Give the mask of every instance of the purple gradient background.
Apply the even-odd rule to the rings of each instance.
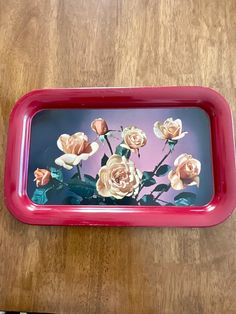
[[[194,108],[180,108],[158,109],[100,109],[99,111],[94,109],[77,109],[45,110],[40,112],[33,118],[31,134],[31,141],[29,167],[28,194],[31,197],[35,188],[33,171],[38,167],[45,168],[49,166],[55,166],[54,160],[63,153],[56,146],[57,138],[64,133],[72,134],[76,132],[81,131],[88,135],[91,141],[95,140],[96,136],[90,127],[91,122],[96,118],[104,118],[107,122],[110,129],[115,129],[120,130],[121,124],[123,127],[134,125],[140,128],[146,133],[148,140],[146,146],[140,149],[141,159],[133,152],[130,158],[135,162],[137,168],[143,171],[151,171],[168,151],[168,145],[163,152],[164,142],[156,137],[153,132],[153,125],[157,120],[163,121],[170,117],[174,119],[181,118],[183,125],[183,131],[189,132],[185,137],[178,142],[173,153],[163,162],[172,166],[176,157],[183,153],[191,154],[201,161],[202,167],[200,178],[200,187],[187,187],[184,191],[192,192],[197,194],[196,205],[203,205],[208,203],[211,199],[213,195],[213,182],[210,133],[210,124],[208,116],[202,109]],[[105,153],[109,156],[110,154],[106,143],[101,143],[98,152],[87,160],[83,162],[82,172],[94,176],[99,172],[102,155]],[[68,191],[57,192],[51,195],[49,203],[54,204],[65,204],[65,197],[71,195]],[[171,190],[163,194],[162,199],[172,202],[175,195],[182,191]],[[118,132],[113,132],[114,136],[120,139],[109,138],[113,149],[121,142],[120,133]],[[63,169],[64,179],[68,180],[76,170],[67,171]],[[167,176],[158,178],[158,183],[169,183]],[[144,188],[140,196],[147,194],[155,187]]]

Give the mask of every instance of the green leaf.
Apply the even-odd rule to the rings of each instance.
[[[32,198],[31,198],[34,203],[39,204],[43,204],[47,203],[48,199],[46,193],[48,190],[49,189],[41,188],[37,188],[34,192]]]
[[[175,205],[180,206],[187,206],[194,205],[194,203],[196,199],[196,194],[189,192],[183,192],[174,197]]]
[[[169,172],[171,168],[169,165],[165,164],[165,165],[160,166],[156,172],[155,175],[159,177],[162,176],[163,176]]]
[[[153,176],[153,172],[149,172],[145,171],[143,173],[142,180],[148,180],[152,178]]]
[[[78,172],[74,173],[74,175],[70,178],[73,179],[79,178],[78,177]]]
[[[143,185],[146,187],[148,187],[154,185],[156,182],[154,178],[150,178],[152,179],[147,179],[142,181]]]
[[[176,199],[175,204],[177,206],[190,206],[191,204],[187,199],[181,198],[177,200]]]
[[[63,175],[61,170],[59,169],[53,168],[55,167],[50,167],[51,176],[52,178],[62,182],[63,180]]]
[[[137,200],[135,198],[129,197],[125,197],[122,199],[116,199],[115,201],[117,205],[138,205]]]
[[[78,196],[79,197],[77,197],[69,196],[71,197],[67,197],[65,201],[65,204],[76,205],[80,205],[80,204],[82,200],[82,198]]]
[[[89,175],[85,174],[84,176],[85,182],[94,186],[95,188],[96,186],[96,179]]]
[[[150,194],[151,195],[144,195],[140,200],[140,205],[147,205],[154,202],[154,196]]]
[[[173,151],[176,144],[177,144],[178,140],[173,140],[169,139],[168,141],[167,139],[167,142],[171,151]]]
[[[153,173],[151,172],[144,171],[143,173],[142,180],[142,184],[146,187],[150,186],[156,183],[155,179],[153,179]]]
[[[105,154],[104,154],[102,159],[101,162],[101,166],[107,165],[106,164],[108,159],[109,159],[107,155]]]
[[[154,196],[151,194],[146,194],[148,195],[144,195],[140,200],[140,205],[146,206],[149,205],[161,206],[162,205],[154,200]]]
[[[174,206],[174,204],[170,202],[168,203],[166,203],[165,206]]]
[[[91,198],[84,198],[81,202],[80,204],[83,205],[99,205],[100,202],[100,198],[96,198],[92,197],[93,198],[89,197]]]
[[[163,191],[167,192],[170,188],[170,185],[164,184],[160,184],[156,186],[154,190],[154,191],[158,192]]]
[[[55,188],[56,190],[60,190],[66,187],[65,186],[65,185],[59,183]]]
[[[117,154],[121,156],[125,156],[128,160],[130,158],[131,152],[130,150],[123,147],[119,145],[116,147],[115,155],[116,154]]]
[[[76,178],[69,180],[68,186],[71,191],[77,194],[82,197],[90,197],[97,193],[95,186],[89,183],[82,181],[77,178]]]
[[[107,205],[116,205],[116,199],[111,197],[105,197],[103,201],[101,201]]]

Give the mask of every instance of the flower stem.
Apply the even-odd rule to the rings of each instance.
[[[163,191],[160,191],[154,199],[154,201],[158,200],[159,197],[165,192],[167,191],[165,190],[161,190]],[[172,185],[170,184],[167,186],[169,187]]]
[[[108,139],[106,134],[105,133],[104,137],[108,145],[109,149],[111,153],[111,155],[113,155],[113,151],[110,143]]]
[[[46,189],[45,193],[46,191],[46,193],[54,188],[54,186],[52,186],[47,189]]]
[[[79,163],[76,167],[77,167],[77,175],[79,179],[80,180],[81,180],[81,176]]]
[[[171,153],[172,152],[170,149],[169,151],[162,159],[156,166],[153,171],[153,174],[158,170],[161,165],[165,160]]]
[[[53,178],[53,180],[60,184],[62,184],[64,186],[68,187],[68,184],[55,178]]]
[[[156,166],[152,172],[153,174],[154,176],[154,174],[159,168],[165,160],[171,153],[172,152],[170,149],[169,151]],[[144,184],[141,184],[138,192],[136,196],[136,200],[137,199],[140,192],[143,188],[144,186]]]
[[[142,189],[143,189],[144,185],[142,184],[140,184],[138,192],[135,197],[137,200],[139,195],[139,194]]]

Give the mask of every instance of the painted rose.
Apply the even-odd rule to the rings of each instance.
[[[45,169],[41,169],[37,168],[34,172],[35,179],[33,180],[36,182],[36,186],[39,187],[43,186],[48,184],[51,178],[51,174],[50,171],[49,171]]]
[[[130,160],[126,159],[126,157],[114,154],[107,161],[106,165],[101,168],[99,172],[99,178],[96,185],[97,190],[100,195],[104,197],[113,197],[117,199],[121,199],[127,196],[136,195],[139,189],[139,184],[142,177],[142,172],[135,168],[134,163]]]
[[[195,185],[199,186],[200,181],[199,176],[199,175],[201,171],[201,164],[199,160],[192,158],[192,155],[185,154],[181,154],[174,162],[175,170],[170,171],[168,175],[168,177],[171,183],[172,188],[176,190],[180,190],[186,188],[184,187]]]
[[[99,136],[104,135],[108,132],[108,126],[105,120],[101,118],[97,118],[99,119],[95,119],[91,124],[91,127],[94,132],[99,135]]]
[[[178,140],[184,137],[188,132],[182,132],[182,121],[179,119],[173,120],[172,118],[168,118],[168,119],[163,122],[165,123],[162,123],[158,121],[155,122],[153,129],[155,134],[159,139],[166,140]]]
[[[147,143],[147,138],[145,133],[140,129],[134,126],[133,126],[125,128],[122,132],[122,136],[124,143],[120,145],[132,151],[136,152]]]
[[[79,164],[82,160],[86,160],[91,156],[96,153],[97,149],[98,151],[99,145],[95,142],[89,143],[88,138],[84,133],[80,132],[74,134],[73,135],[63,134],[58,138],[57,143],[58,148],[65,153],[61,156],[55,160],[55,163],[60,166],[62,166],[67,169],[70,170],[75,166]]]

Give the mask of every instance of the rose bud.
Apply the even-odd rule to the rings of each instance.
[[[95,119],[91,124],[91,127],[93,131],[99,135],[99,136],[104,135],[108,132],[108,126],[105,120],[101,118],[97,118],[99,119]]]
[[[48,184],[51,178],[51,174],[50,171],[49,171],[45,169],[41,169],[37,168],[34,172],[35,179],[33,180],[36,182],[36,186],[39,187],[43,186]]]

